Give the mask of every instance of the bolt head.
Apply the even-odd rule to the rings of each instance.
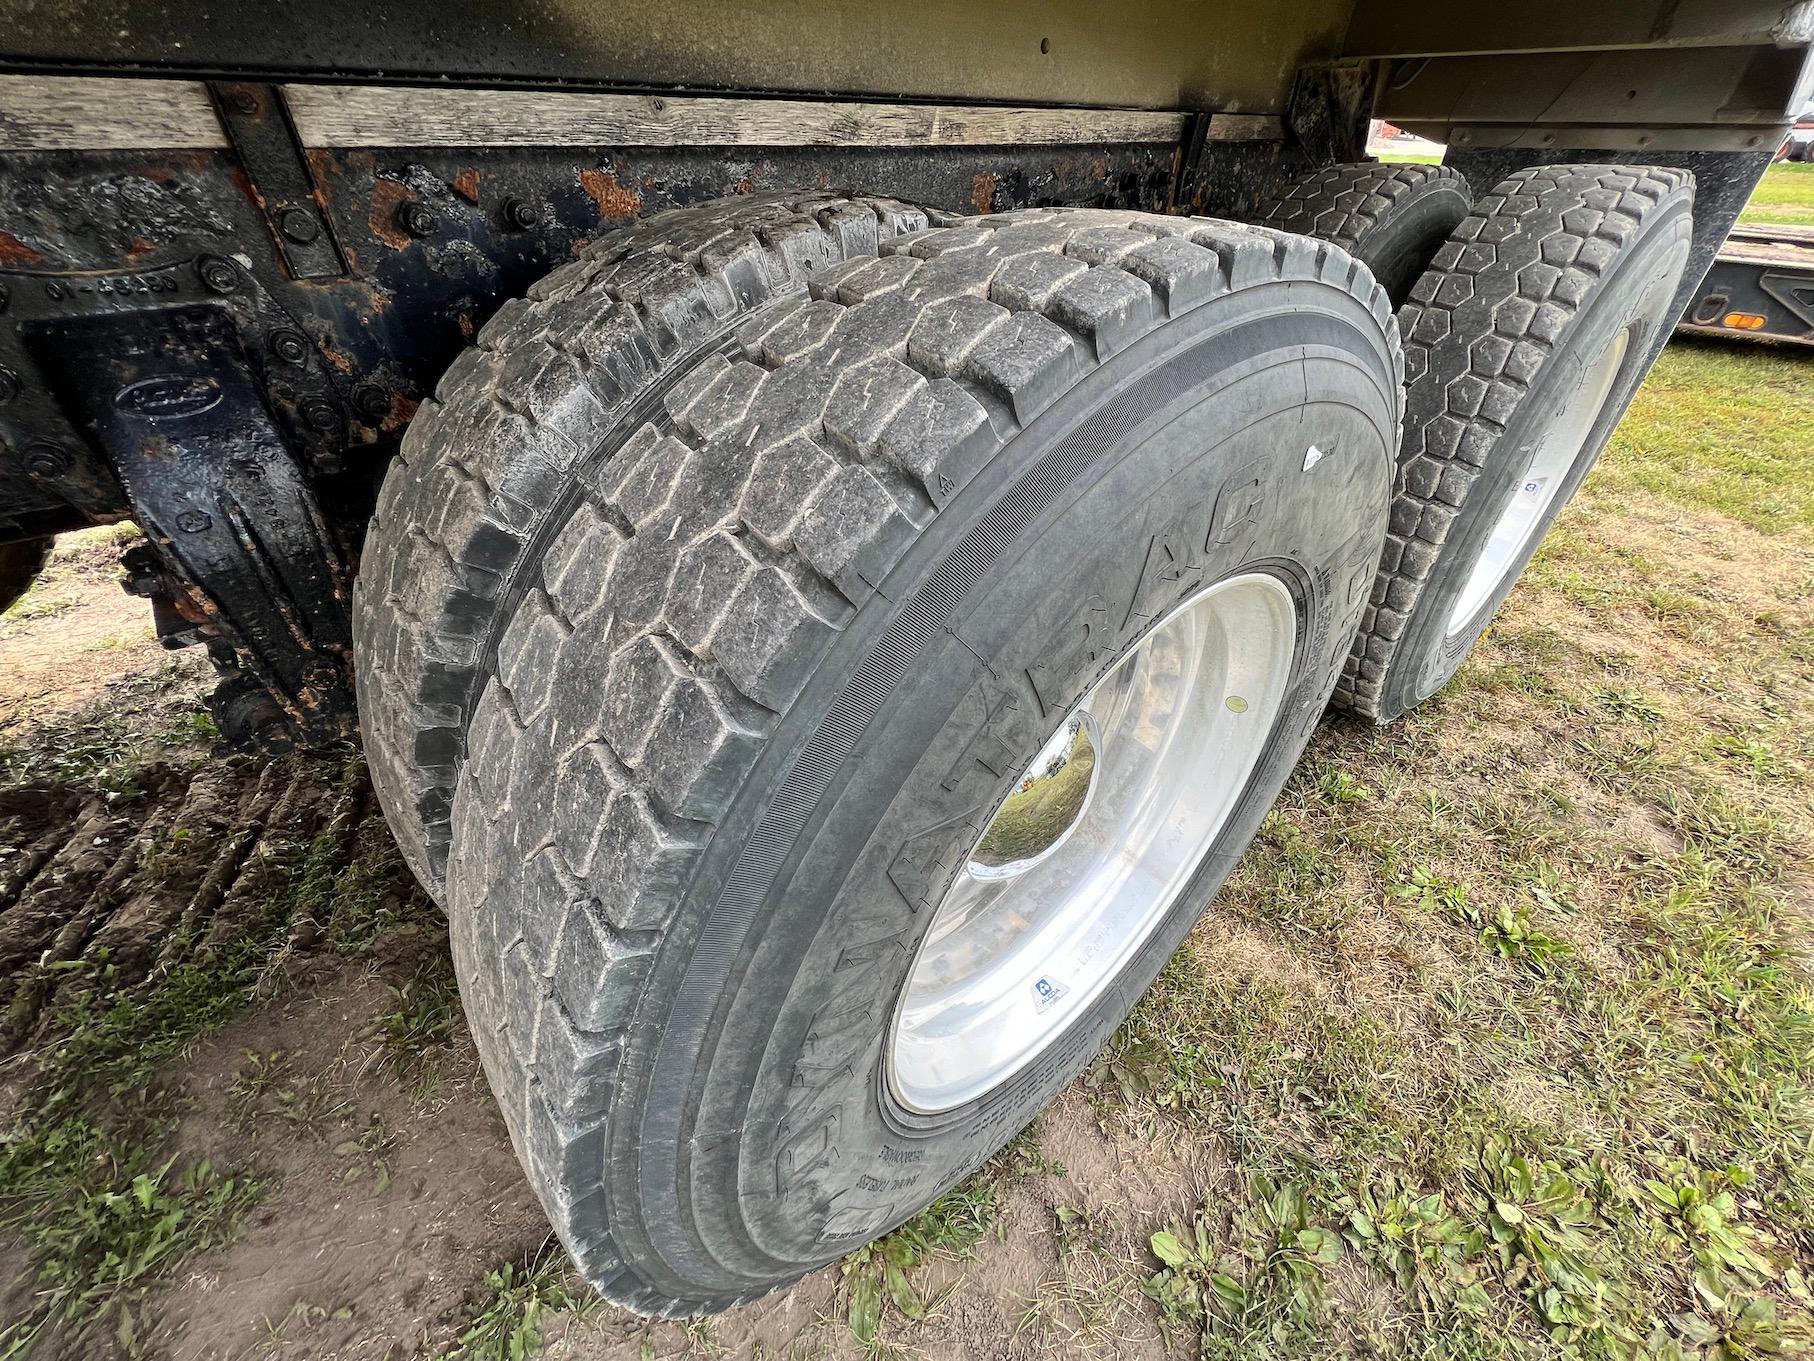
[[[49,478],[61,477],[71,466],[73,461],[68,451],[60,445],[46,441],[30,445],[25,451],[23,461],[28,472],[35,476]]]
[[[392,403],[388,392],[377,384],[367,383],[356,386],[351,395],[351,405],[356,415],[366,424],[377,424],[390,414]]]
[[[299,207],[291,207],[284,210],[279,217],[279,229],[286,238],[296,244],[310,244],[319,238],[321,229],[318,217],[313,211]]]
[[[224,294],[236,291],[239,285],[239,274],[233,265],[221,257],[211,256],[203,259],[198,266],[198,274],[205,287],[216,293]]]
[[[521,199],[512,197],[505,200],[502,209],[504,220],[509,227],[519,230],[526,230],[538,224],[539,216],[534,205]]]
[[[434,214],[422,204],[411,202],[400,206],[397,213],[397,224],[409,235],[420,238],[431,234],[436,228],[436,219]]]
[[[0,367],[0,404],[8,403],[14,399],[19,393],[21,386],[18,375],[9,368]]]
[[[211,517],[205,512],[193,509],[180,511],[176,518],[176,527],[181,531],[187,533],[201,533],[209,529],[212,524]]]
[[[284,363],[299,366],[305,364],[307,356],[307,343],[301,334],[293,330],[284,329],[273,333],[268,343],[274,356]]]
[[[312,429],[321,433],[329,433],[338,428],[340,421],[339,414],[334,405],[325,398],[311,397],[301,402],[300,413],[305,423]]]
[[[259,110],[259,101],[251,91],[239,89],[233,91],[228,98],[229,107],[236,113],[246,116],[256,115]]]

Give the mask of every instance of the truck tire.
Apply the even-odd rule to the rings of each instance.
[[[574,493],[573,467],[601,445],[622,443],[621,427],[636,428],[684,363],[724,344],[737,320],[773,297],[800,289],[809,269],[857,256],[872,257],[892,235],[928,225],[924,211],[882,198],[803,193],[746,196],[663,212],[609,235],[499,310],[419,409],[384,482],[353,594],[358,703],[365,749],[374,784],[405,859],[424,888],[441,900],[452,795],[474,706],[508,617],[501,608],[539,568],[553,505]]]
[[[963,220],[882,241],[882,256],[818,270],[805,291],[758,308],[722,345],[665,365],[655,399],[545,487],[522,570],[492,594],[506,622],[494,651],[472,655],[483,681],[455,786],[446,889],[454,957],[472,1033],[529,1178],[575,1263],[608,1300],[651,1315],[710,1312],[761,1295],[897,1225],[981,1163],[1068,1083],[1132,1007],[1236,861],[1328,701],[1379,558],[1398,436],[1402,355],[1383,291],[1341,250],[1307,239],[1201,220],[1058,208]],[[570,291],[546,301],[540,328],[553,337],[596,304]],[[412,534],[394,503],[374,534]],[[475,430],[461,460],[493,459]]]
[[[1407,409],[1398,488],[1380,574],[1336,698],[1338,706],[1382,723],[1398,716],[1446,685],[1501,605],[1557,514],[1584,479],[1643,378],[1687,261],[1694,181],[1686,171],[1654,167],[1555,165],[1518,171],[1483,198],[1414,289],[1399,317],[1407,358]]]
[[[1472,208],[1473,195],[1467,180],[1455,170],[1440,165],[1368,163],[1330,165],[1289,182],[1271,204],[1261,222],[1275,229],[1314,236],[1337,244],[1368,267],[1387,292],[1395,310],[1404,303],[1413,284]]]

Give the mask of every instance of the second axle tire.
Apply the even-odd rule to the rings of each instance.
[[[1285,184],[1260,221],[1270,228],[1314,236],[1335,243],[1366,265],[1385,289],[1395,310],[1405,302],[1411,288],[1473,206],[1473,194],[1467,180],[1457,170],[1439,165],[1368,162],[1324,166]]]
[[[1200,220],[1059,208],[967,220],[883,242],[883,257],[817,271],[806,294],[759,308],[729,347],[677,374],[644,424],[575,465],[565,520],[538,536],[539,569],[517,596],[474,715],[454,795],[447,888],[453,952],[471,1028],[519,1154],[560,1238],[607,1299],[648,1314],[706,1313],[765,1293],[901,1223],[993,1153],[1075,1076],[1151,982],[1250,839],[1327,701],[1378,563],[1400,412],[1400,347],[1383,292],[1349,256],[1311,240]]]
[[[1380,723],[1395,719],[1448,683],[1505,600],[1556,516],[1585,479],[1648,369],[1689,256],[1694,179],[1687,171],[1651,166],[1553,165],[1519,171],[1483,197],[1416,286],[1400,314],[1407,359],[1407,407],[1400,477],[1385,554],[1352,658],[1336,691],[1336,706]]]

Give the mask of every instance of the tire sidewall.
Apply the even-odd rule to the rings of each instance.
[[[1393,205],[1374,225],[1357,236],[1351,251],[1368,266],[1396,309],[1404,302],[1413,284],[1429,265],[1444,242],[1472,209],[1472,201],[1464,179],[1443,177],[1424,182],[1408,202]]]
[[[685,1298],[716,1274],[729,1298],[760,1293],[879,1234],[920,1208],[1002,1145],[1075,1076],[1154,978],[1252,835],[1324,707],[1365,602],[1383,537],[1394,423],[1391,364],[1375,323],[1347,294],[1298,281],[1247,289],[1175,319],[1097,369],[1005,447],[928,529],[806,689],[722,825],[680,917],[700,924],[657,957],[620,1076],[625,1111],[606,1159],[615,1205],[637,1204],[633,1231],[686,1274],[664,1284]],[[882,1038],[932,909],[909,903],[896,874],[905,842],[932,831],[903,812],[921,790],[967,761],[990,686],[1027,670],[1026,631],[1048,630],[1048,651],[1083,626],[1082,615],[1054,608],[996,654],[1005,611],[985,619],[1008,585],[987,576],[865,729],[762,896],[754,931],[715,917],[712,896],[738,875],[737,852],[771,806],[787,799],[787,767],[920,592],[965,551],[966,536],[1023,491],[1095,415],[1140,381],[1187,373],[1181,393],[1095,456],[1014,541],[1024,591],[1029,555],[1093,494],[1117,504],[1161,432],[1244,418],[1265,429],[1264,451],[1225,436],[1166,446],[1177,464],[1124,518],[1165,512],[1176,526],[1109,531],[1049,570],[1050,598],[1089,610],[1088,581],[1116,570],[1142,583],[1154,542],[1170,531],[1201,555],[1172,586],[1182,595],[1255,566],[1279,574],[1299,599],[1301,640],[1272,740],[1221,834],[1158,928],[1102,994],[1035,1065],[974,1103],[921,1122],[892,1106],[881,1073]],[[1036,688],[1018,683],[1021,719],[991,733],[1004,745],[967,775],[958,801],[983,820],[1086,688],[1144,634],[1137,623],[1065,674],[1062,699],[1046,712]],[[700,962],[732,958],[712,1019],[675,1055],[675,994]],[[1322,382],[1338,395],[1325,422],[1348,444],[1311,471],[1302,466],[1317,424],[1303,415],[1305,383]],[[951,826],[948,843],[967,850],[974,833]]]
[[[1508,420],[1462,500],[1436,566],[1425,583],[1398,647],[1399,654],[1414,664],[1391,667],[1382,703],[1382,718],[1396,717],[1434,695],[1454,677],[1468,654],[1501,609],[1554,522],[1582,485],[1641,384],[1673,297],[1691,241],[1686,197],[1642,223],[1640,238],[1619,261],[1610,280],[1588,297]],[[1624,330],[1631,332],[1620,370],[1561,485],[1500,582],[1466,626],[1451,635],[1448,630],[1455,604],[1523,477],[1542,435],[1561,412],[1586,370]],[[1413,383],[1408,402],[1415,413],[1420,394]]]

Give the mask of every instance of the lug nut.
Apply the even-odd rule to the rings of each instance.
[[[365,383],[355,387],[351,395],[351,405],[355,414],[366,424],[378,424],[391,412],[391,400],[389,395],[380,385]]]
[[[314,242],[320,235],[320,224],[316,214],[302,207],[289,207],[281,213],[278,220],[279,230],[291,242],[304,245]]]
[[[284,329],[277,331],[270,337],[269,345],[274,356],[284,363],[299,366],[305,364],[307,356],[307,343],[301,334],[293,330]]]
[[[238,271],[226,260],[216,256],[205,257],[199,264],[198,272],[203,285],[215,293],[225,294],[233,292],[239,287]]]
[[[0,367],[0,404],[8,403],[18,396],[21,385],[17,374],[8,368]]]
[[[309,397],[300,404],[300,413],[305,423],[311,428],[321,433],[329,433],[338,428],[340,421],[339,414],[334,405],[323,397]]]
[[[436,231],[436,216],[426,207],[419,203],[411,202],[401,205],[397,211],[396,220],[399,226],[409,235],[418,238],[425,237]]]
[[[50,442],[39,442],[28,447],[24,455],[24,466],[31,475],[43,478],[56,478],[67,472],[73,461],[68,451],[60,445]]]
[[[504,199],[502,206],[502,215],[506,225],[515,230],[527,230],[537,225],[540,219],[534,204],[515,197]]]

